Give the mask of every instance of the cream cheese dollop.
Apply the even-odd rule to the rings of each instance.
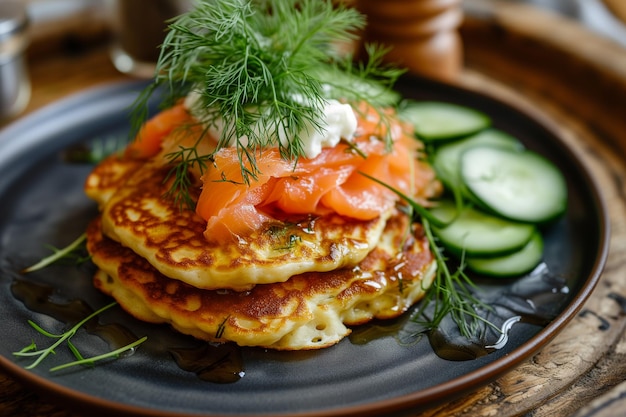
[[[357,118],[351,106],[334,99],[328,99],[325,105],[322,117],[317,122],[318,128],[312,123],[308,123],[299,133],[305,157],[311,159],[319,155],[324,147],[334,147],[343,139],[349,141],[353,140],[357,127]],[[184,105],[197,119],[202,120],[198,106],[200,95],[197,91],[193,90],[185,98]],[[207,128],[214,137],[219,138],[226,126],[222,118],[212,121]],[[286,145],[290,138],[286,138],[283,131],[279,131],[280,144]],[[242,145],[247,145],[247,137],[242,137],[238,139]],[[235,145],[234,141],[228,145]]]

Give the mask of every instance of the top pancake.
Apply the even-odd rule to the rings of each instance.
[[[103,234],[131,249],[165,275],[203,289],[231,289],[239,291],[250,289],[257,284],[284,282],[294,275],[310,272],[323,272],[356,265],[375,247],[381,236],[391,212],[369,221],[354,220],[334,214],[320,217],[303,216],[269,224],[260,231],[225,242],[212,243],[203,238],[206,222],[191,210],[181,210],[177,204],[164,196],[169,188],[166,179],[171,167],[149,162],[140,165],[116,155],[103,161],[88,177],[85,188],[88,195],[97,201],[102,209]]]

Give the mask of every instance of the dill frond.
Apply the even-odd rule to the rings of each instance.
[[[367,46],[371,58],[365,63],[354,64],[352,57],[339,52],[338,43],[353,41],[365,24],[364,16],[354,9],[325,0],[202,0],[195,3],[194,9],[172,21],[162,47],[153,83],[142,96],[140,102],[144,103],[161,86],[166,92],[166,101],[172,102],[192,91],[199,97],[191,112],[206,126],[222,127],[216,150],[229,146],[236,147],[244,183],[255,179],[260,171],[256,163],[257,151],[269,147],[277,147],[285,160],[295,161],[305,154],[301,136],[305,132],[324,130],[320,123],[327,102],[331,97],[352,102],[367,101],[375,107],[388,105],[398,97],[389,90],[402,71],[382,65],[383,48]],[[174,168],[171,175],[182,176],[174,185],[171,195],[186,194],[184,168]],[[191,160],[183,157],[178,159],[182,165]]]

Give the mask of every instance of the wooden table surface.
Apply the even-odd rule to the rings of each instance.
[[[489,0],[465,0],[466,18],[461,30],[465,46],[465,68],[458,83],[518,106],[557,130],[587,166],[601,187],[608,208],[611,225],[610,251],[607,264],[599,284],[584,307],[590,314],[582,314],[574,318],[559,335],[540,352],[504,376],[466,396],[420,414],[424,416],[443,416],[470,417],[483,416],[618,417],[626,408],[626,307],[615,301],[617,296],[626,298],[626,49],[592,34],[574,22],[527,5]],[[26,111],[30,113],[61,98],[88,88],[129,78],[113,69],[103,33],[95,27],[87,36],[70,31],[55,39],[54,46],[37,50],[29,60],[33,97]],[[25,417],[29,416],[84,417],[92,413],[78,413],[51,398],[41,396],[0,370],[0,416]]]

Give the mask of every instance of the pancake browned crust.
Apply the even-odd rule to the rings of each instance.
[[[101,208],[126,181],[130,173],[139,168],[145,161],[137,159],[127,158],[123,158],[117,155],[112,155],[102,162],[95,166],[95,167],[87,178],[84,187],[86,195],[96,201]]]
[[[87,230],[88,248],[94,262],[100,269],[94,279],[95,287],[116,299],[124,309],[141,320],[157,323],[168,323],[181,332],[205,340],[217,342],[231,341],[243,346],[257,346],[281,350],[298,350],[323,348],[334,344],[350,333],[349,325],[361,324],[376,318],[392,318],[401,314],[422,297],[434,277],[436,267],[421,225],[412,225],[405,214],[396,213],[387,223],[379,243],[357,266],[326,272],[310,272],[297,275],[285,282],[257,285],[248,291],[240,292],[229,290],[203,290],[164,276],[143,258],[131,250],[102,235],[99,217],[92,222]]]
[[[257,284],[284,282],[293,275],[314,271],[319,272],[354,266],[370,252],[379,240],[391,211],[369,221],[360,221],[333,214],[316,217],[305,216],[267,224],[265,228],[246,236],[238,236],[226,242],[208,242],[203,235],[207,222],[191,210],[183,210],[171,199],[162,197],[170,189],[166,181],[170,168],[150,161],[138,166],[121,157],[112,157],[102,162],[87,179],[86,188],[88,195],[95,199],[102,208],[102,222],[104,234],[136,252],[167,277],[180,280],[198,288],[246,290]],[[118,190],[110,192],[114,185]]]

